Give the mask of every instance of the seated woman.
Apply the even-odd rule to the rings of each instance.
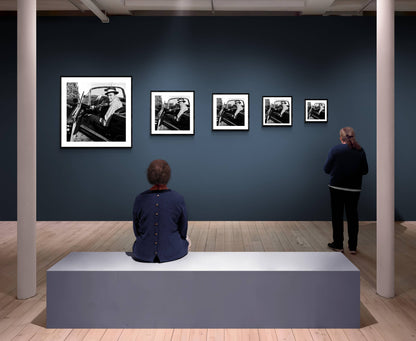
[[[175,260],[184,257],[188,252],[189,243],[187,237],[187,229],[188,225],[187,214],[184,199],[179,193],[167,188],[167,184],[170,178],[171,170],[167,162],[163,160],[153,160],[149,166],[147,172],[148,181],[153,185],[150,189],[138,195],[135,200],[133,211],[133,227],[136,240],[133,245],[133,259],[146,262],[165,262]]]

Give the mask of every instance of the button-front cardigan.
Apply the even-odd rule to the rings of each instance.
[[[140,261],[151,262],[158,258],[162,262],[170,261],[181,258],[187,254],[188,250],[188,242],[186,241],[188,222],[186,208],[184,198],[178,193],[169,189],[163,190],[147,190],[136,197],[133,210],[133,227],[136,239],[133,245],[133,253],[135,258]]]
[[[362,183],[362,176],[368,173],[368,166],[366,156],[364,149],[359,150],[350,148],[347,144],[338,144],[330,150],[323,170],[328,174],[330,174],[330,186],[339,187],[347,189],[361,189]]]

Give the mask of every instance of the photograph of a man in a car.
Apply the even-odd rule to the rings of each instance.
[[[247,128],[248,130],[248,94],[229,94],[225,95],[219,94],[213,94],[213,97],[215,112],[213,112],[213,119],[215,119],[215,123],[213,120],[213,129],[226,130],[230,129],[234,129],[239,130]]]
[[[190,126],[190,116],[189,118],[190,108],[189,99],[181,97],[179,99],[178,97],[170,98],[167,102],[163,103],[161,96],[157,96],[156,100],[157,104],[155,113],[157,122],[156,126],[156,130],[189,130]]]
[[[292,126],[292,97],[263,97],[263,126]]]
[[[325,100],[312,100],[306,99],[305,102],[305,121],[308,122],[327,122],[328,118],[328,102],[325,98]]]
[[[125,108],[125,93],[123,88],[116,86],[107,86],[94,87],[89,90],[81,99],[79,104],[68,117],[67,126],[67,141],[125,141],[126,136],[125,133],[126,113]]]
[[[128,93],[130,84],[121,79],[99,78],[80,77],[80,79],[72,79],[63,83],[66,88],[66,138],[67,146],[77,146],[78,142],[86,146],[98,146],[93,142],[101,142],[116,143],[114,146],[123,146],[121,143],[131,142],[126,140],[131,137],[127,132],[127,118],[130,124],[131,117],[130,101]],[[104,144],[106,147],[111,145]]]
[[[193,92],[151,92],[152,105],[152,134],[193,134]]]
[[[245,112],[245,105],[244,100],[240,99],[233,99],[229,100],[224,104],[222,104],[222,99],[218,97],[217,102],[217,126],[244,126],[244,122],[245,118],[244,116]]]

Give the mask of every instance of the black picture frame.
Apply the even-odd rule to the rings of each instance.
[[[262,123],[263,127],[289,127],[293,126],[293,96],[262,96]]]
[[[249,93],[212,93],[212,131],[228,131],[232,130],[241,131],[249,131]]]
[[[105,147],[132,148],[132,76],[61,76],[61,148],[74,147],[80,148],[87,147],[100,148]]]
[[[161,91],[150,91],[150,131],[151,135],[195,135],[195,114],[194,110],[195,92],[191,90],[189,91],[170,91],[165,90]]]
[[[305,123],[327,123],[328,121],[328,99],[305,99]]]

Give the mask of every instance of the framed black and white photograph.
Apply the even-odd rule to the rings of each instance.
[[[181,135],[194,135],[194,91],[151,91],[151,135],[170,135],[174,134]]]
[[[263,96],[262,106],[263,118],[263,126],[292,126],[292,96],[280,97],[275,97]]]
[[[249,94],[212,94],[212,130],[249,130]]]
[[[326,99],[305,99],[305,122],[328,122],[328,100]]]
[[[132,119],[131,115],[132,109],[132,84],[131,77],[61,77],[61,147],[131,147],[131,141]]]

